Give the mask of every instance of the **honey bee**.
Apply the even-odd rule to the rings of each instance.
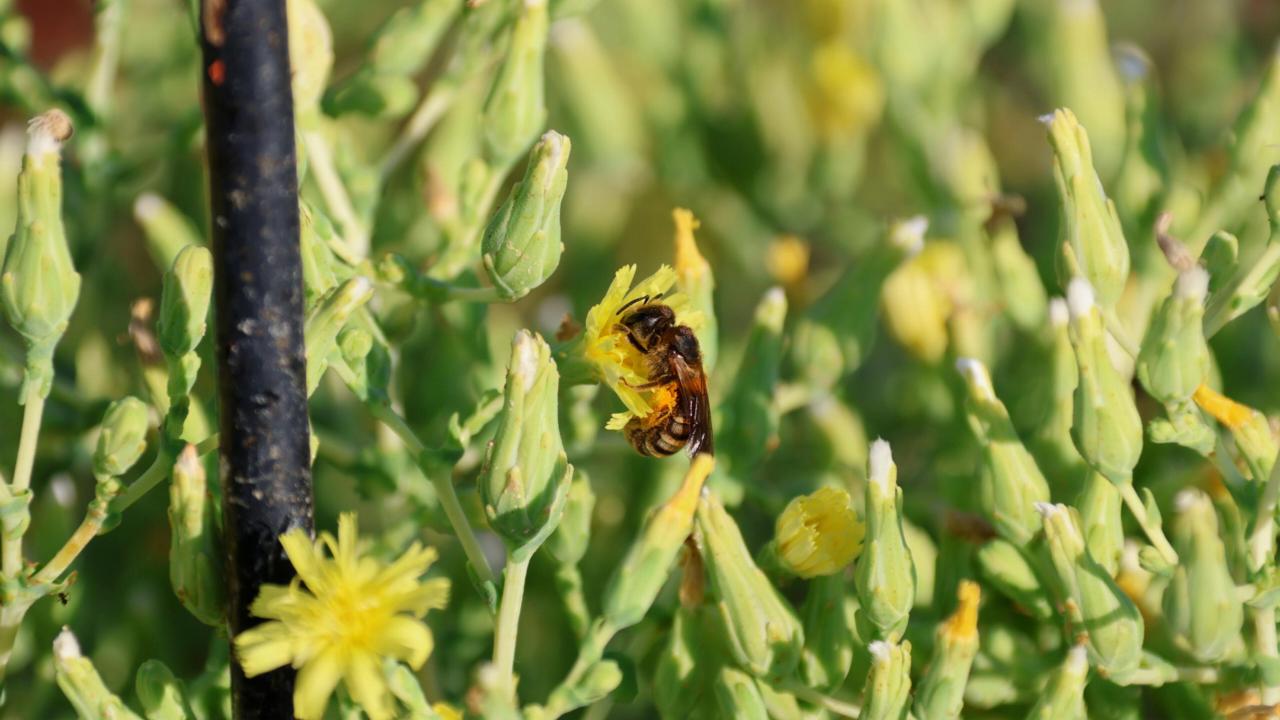
[[[628,441],[643,455],[659,457],[672,455],[685,447],[691,457],[699,452],[714,453],[709,400],[700,346],[695,334],[688,326],[677,324],[674,311],[656,298],[645,296],[626,304],[618,312],[620,318],[616,328],[626,334],[630,343],[646,357],[649,365],[648,382],[635,389],[665,388],[665,400],[647,416],[632,418],[623,429]]]

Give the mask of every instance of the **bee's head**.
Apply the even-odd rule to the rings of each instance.
[[[657,338],[663,331],[675,324],[675,313],[669,306],[655,302],[642,304],[635,308],[625,311],[620,320],[620,324],[636,343],[646,350],[650,349]]]

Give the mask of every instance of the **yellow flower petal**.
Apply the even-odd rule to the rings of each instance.
[[[376,649],[379,655],[393,657],[403,660],[414,670],[421,668],[433,650],[434,641],[432,633],[425,623],[405,616],[398,616],[389,621],[387,631],[379,640],[379,645]]]
[[[318,720],[323,717],[329,699],[338,682],[343,676],[345,669],[341,652],[335,649],[321,654],[299,670],[294,693],[294,713],[299,720]]]
[[[293,655],[293,644],[287,627],[282,622],[270,621],[259,625],[237,635],[235,639],[235,650],[246,676],[253,677],[287,665],[291,662]]]
[[[346,667],[345,682],[352,698],[362,707],[371,720],[381,720],[392,717],[388,688],[376,656],[368,652],[353,654],[349,659]]]

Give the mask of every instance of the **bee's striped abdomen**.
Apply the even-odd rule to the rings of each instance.
[[[684,448],[688,443],[693,427],[686,417],[678,414],[671,414],[664,420],[651,424],[639,418],[633,418],[626,427],[626,434],[630,442],[640,453],[648,456],[663,457],[672,455]]]

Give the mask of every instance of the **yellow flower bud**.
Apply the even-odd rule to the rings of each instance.
[[[793,499],[779,516],[776,525],[776,548],[779,559],[788,570],[801,577],[809,578],[837,573],[855,559],[861,551],[865,527],[852,507],[850,496],[844,489],[824,487],[811,494]]]

